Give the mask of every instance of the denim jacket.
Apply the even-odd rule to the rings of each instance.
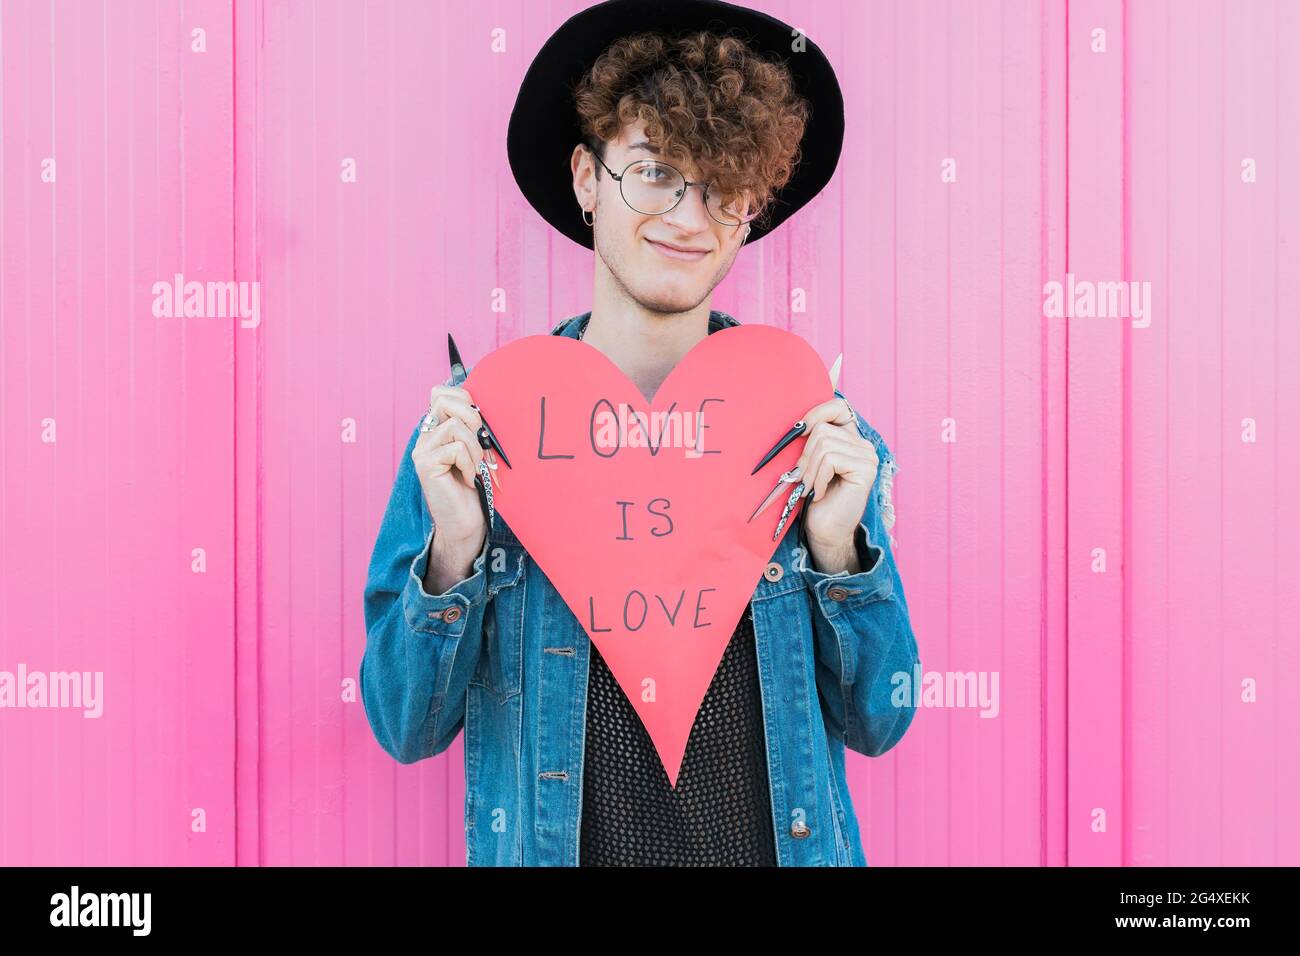
[[[574,866],[578,865],[590,638],[565,602],[498,513],[469,576],[439,595],[426,594],[422,584],[432,538],[431,520],[410,455],[419,434],[417,419],[404,451],[368,569],[363,601],[367,641],[359,672],[363,704],[377,743],[404,765],[443,753],[464,727],[465,824],[468,865]],[[815,569],[800,538],[801,522],[792,522],[751,594],[772,813],[779,866],[867,866],[845,773],[845,748],[870,756],[882,755],[898,742],[914,718],[914,694],[901,706],[892,702],[896,674],[914,675],[920,663],[903,588],[892,553],[893,508],[889,497],[897,465],[881,436],[858,414],[858,431],[876,447],[880,466],[855,538],[863,571],[828,574]],[[562,321],[551,332],[575,338],[590,312]],[[740,323],[716,309],[710,314],[709,333]]]

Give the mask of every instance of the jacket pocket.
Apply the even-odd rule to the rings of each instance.
[[[524,577],[524,551],[521,546],[490,539],[486,564],[488,601],[484,617],[484,644],[470,684],[490,691],[500,703],[521,693],[522,661],[524,641],[524,587],[520,586]]]

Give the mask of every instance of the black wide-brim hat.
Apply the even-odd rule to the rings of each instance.
[[[836,74],[822,51],[807,37],[800,38],[800,51],[792,48],[798,35],[792,26],[762,12],[718,0],[607,0],[573,15],[544,43],[524,76],[508,125],[507,148],[511,170],[525,198],[548,223],[580,245],[593,249],[593,230],[584,221],[573,191],[570,157],[583,135],[573,95],[574,86],[612,42],[624,36],[649,30],[670,34],[703,29],[744,39],[759,55],[782,60],[791,71],[797,93],[810,102],[809,118],[801,144],[801,158],[787,184],[773,195],[771,209],[752,223],[746,244],[751,245],[776,228],[821,191],[835,172],[842,146],[844,126],[843,100]]]

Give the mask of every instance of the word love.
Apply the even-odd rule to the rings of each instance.
[[[686,457],[695,458],[708,454],[720,454],[720,449],[704,450],[703,435],[708,426],[704,424],[704,407],[711,402],[723,402],[722,398],[703,398],[696,411],[678,410],[676,401],[664,411],[638,412],[625,402],[616,406],[606,398],[599,398],[594,402],[583,437],[593,453],[605,459],[614,457],[621,448],[645,448],[655,457],[663,447],[684,448]],[[541,395],[539,408],[538,459],[573,459],[575,455],[562,449],[550,451],[546,450],[546,395]]]
[[[622,626],[625,631],[634,633],[644,627],[651,614],[651,605],[645,594],[637,589],[629,591],[623,601],[622,616]],[[713,621],[701,621],[701,614],[707,610],[703,603],[705,593],[718,590],[712,586],[696,590],[693,608],[688,609],[689,619],[684,619],[683,626],[692,630],[713,627]],[[670,628],[676,628],[686,597],[687,589],[682,589],[677,594],[674,606],[670,611],[662,595],[656,593],[652,596],[660,609],[653,614],[661,615]],[[596,597],[588,597],[589,618],[588,627],[590,633],[607,633],[613,631],[613,627],[599,626]]]

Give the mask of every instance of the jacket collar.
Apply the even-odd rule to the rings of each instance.
[[[591,310],[562,321],[553,328],[550,334],[555,335],[561,335],[576,339],[590,318]],[[729,314],[719,310],[711,310],[708,325],[708,335],[723,328],[737,326],[741,324]]]

